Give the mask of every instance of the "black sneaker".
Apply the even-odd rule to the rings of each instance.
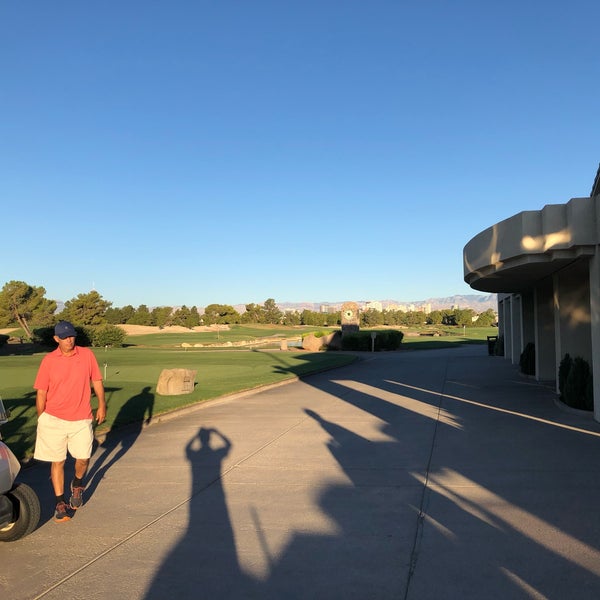
[[[64,501],[57,503],[54,516],[54,522],[62,522],[70,520],[71,517],[68,511],[68,506]]]
[[[83,493],[85,488],[82,486],[74,486],[71,481],[71,489],[70,506],[73,510],[77,510],[79,508],[83,505]]]

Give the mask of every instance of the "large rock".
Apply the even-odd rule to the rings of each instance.
[[[176,395],[187,394],[193,392],[195,383],[196,370],[184,369],[182,368],[176,369],[163,369],[159,377],[156,390],[157,394],[164,395]]]
[[[315,352],[320,350],[322,346],[322,339],[324,338],[314,336],[316,335],[311,333],[303,337],[302,344],[303,349],[308,351]]]
[[[333,350],[337,350],[341,348],[341,335],[339,331],[336,331],[326,336],[318,337],[311,333],[304,337],[302,341],[302,346],[304,350],[315,352],[327,348]]]

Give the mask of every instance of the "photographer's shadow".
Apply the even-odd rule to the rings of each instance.
[[[257,582],[243,572],[238,561],[235,539],[223,484],[223,463],[233,446],[228,437],[215,428],[200,427],[196,435],[190,439],[185,449],[192,476],[191,492],[188,505],[188,520],[184,533],[158,570],[145,596],[145,600],[163,599],[173,596],[191,598],[216,598],[255,597]],[[195,566],[190,568],[192,561]]]

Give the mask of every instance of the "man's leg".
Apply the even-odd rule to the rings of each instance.
[[[66,521],[70,519],[70,515],[67,511],[67,506],[64,499],[64,470],[65,461],[51,462],[51,480],[56,500],[56,506],[54,520],[58,522]]]
[[[51,462],[51,480],[55,496],[58,498],[64,495],[64,470],[65,460],[57,462]]]
[[[83,480],[87,472],[89,464],[89,459],[76,459],[75,464],[75,477],[80,480]]]
[[[85,487],[83,484],[83,480],[87,472],[89,464],[89,459],[75,459],[75,475],[71,485],[71,490],[70,507],[76,510],[83,505],[83,494]]]
[[[69,437],[68,446],[69,453],[75,458],[75,470],[74,477],[70,485],[71,492],[70,503],[71,508],[76,510],[83,505],[83,495],[85,488],[83,480],[87,472],[92,452],[94,438],[91,418],[71,423],[73,428]]]

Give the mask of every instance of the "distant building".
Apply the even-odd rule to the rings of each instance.
[[[414,307],[416,308],[412,309],[416,312],[422,312],[425,314],[430,314],[432,309],[431,308],[431,304],[427,303]]]
[[[383,307],[382,302],[378,301],[368,301],[370,302],[366,302],[364,306],[364,310],[367,310],[372,309],[380,312],[383,311]]]
[[[402,309],[400,304],[394,303],[388,303],[385,307],[386,310],[391,311],[401,311]]]

